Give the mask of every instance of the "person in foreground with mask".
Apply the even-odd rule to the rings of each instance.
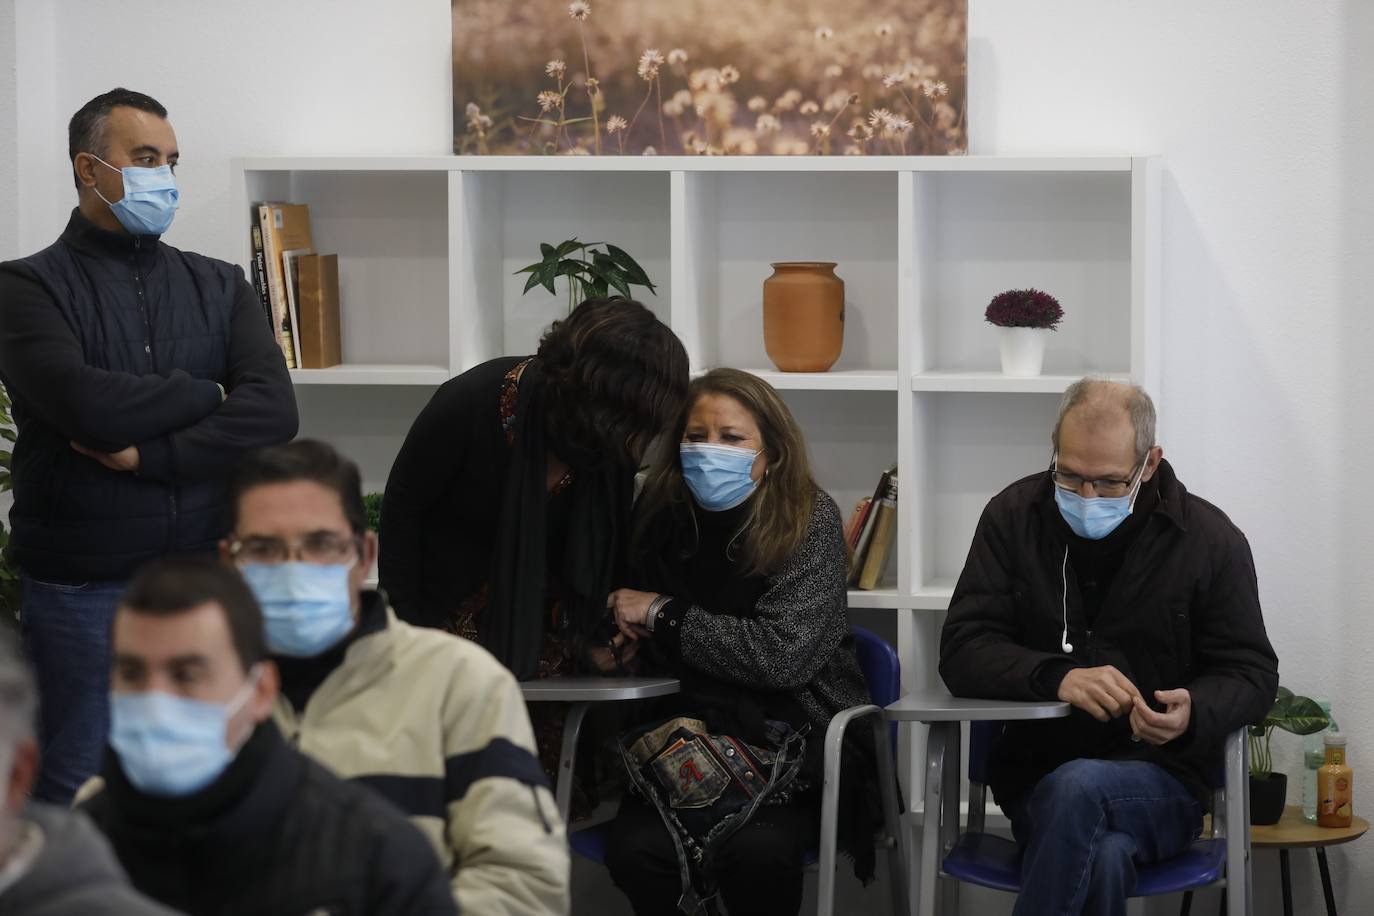
[[[134,892],[105,840],[82,814],[26,800],[37,771],[38,751],[33,731],[38,697],[32,675],[10,630],[0,628],[0,916],[172,916],[172,912]]]
[[[943,630],[939,671],[954,695],[1017,700],[1058,699],[1074,706],[1068,718],[1036,723],[1010,723],[993,750],[989,783],[1023,850],[1021,891],[1014,914],[1122,914],[1137,877],[1135,866],[1179,855],[1198,833],[1227,734],[1266,715],[1278,687],[1277,660],[1266,633],[1249,544],[1225,513],[1185,489],[1155,441],[1155,406],[1142,388],[1086,378],[1066,390],[1052,436],[1054,455],[1050,470],[1019,480],[992,499],[982,515]]]
[[[257,296],[237,266],[171,247],[161,241],[180,202],[174,171],[180,155],[164,106],[141,93],[118,88],[88,101],[70,120],[69,149],[79,202],[58,241],[32,256],[0,264],[0,376],[12,399],[18,436],[13,452],[12,550],[24,575],[21,618],[26,649],[33,660],[41,697],[39,732],[42,768],[34,796],[61,805],[97,769],[106,733],[110,623],[123,585],[140,565],[167,552],[211,551],[224,532],[224,479],[240,453],[295,436],[298,416],[287,370]]]
[[[377,535],[367,530],[358,467],[325,443],[301,440],[246,456],[232,482],[233,534],[223,546],[224,556],[238,566],[263,607],[267,643],[280,670],[284,687],[274,706],[274,717],[293,745],[342,776],[372,788],[401,808],[430,840],[450,878],[451,891],[462,912],[507,916],[565,913],[568,907],[569,855],[557,807],[536,758],[532,730],[516,681],[494,657],[476,644],[435,629],[414,627],[396,618],[382,593],[362,587],[378,551]]]
[[[108,838],[137,890],[191,916],[232,913],[292,916],[303,914],[453,914],[455,910],[440,864],[421,834],[397,811],[366,788],[341,780],[288,745],[269,717],[278,689],[278,672],[267,656],[260,611],[248,587],[232,569],[207,559],[173,558],[151,565],[132,580],[114,620],[110,747],[102,777],[82,789],[82,807]]]
[[[803,433],[778,393],[763,380],[737,369],[716,369],[693,381],[674,433],[678,453],[650,476],[637,508],[630,588],[617,590],[608,601],[624,636],[649,643],[653,662],[682,680],[681,694],[661,701],[655,715],[620,740],[634,793],[626,795],[610,832],[605,863],[638,915],[719,911],[720,901],[735,916],[797,913],[802,900],[803,854],[818,843],[824,733],[834,713],[870,701],[847,620],[847,554],[838,507],[812,478]],[[881,822],[871,732],[859,728],[846,736],[840,843],[865,881],[874,873],[874,834]]]

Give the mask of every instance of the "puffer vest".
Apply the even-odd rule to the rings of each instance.
[[[46,289],[80,345],[87,366],[137,375],[166,375],[175,370],[223,384],[227,370],[231,318],[236,292],[236,272],[231,264],[173,248],[150,236],[135,236],[99,229],[75,211],[57,243],[21,261]],[[72,449],[69,442],[15,395],[14,414],[19,433],[13,454],[14,505],[11,511],[11,549],[25,573],[37,579],[64,582],[124,579],[147,560],[166,553],[211,550],[226,531],[227,507],[224,481],[165,482],[113,471]],[[82,443],[111,450],[138,443]]]

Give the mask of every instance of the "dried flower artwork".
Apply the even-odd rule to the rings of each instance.
[[[967,0],[676,0],[666,3],[626,0],[452,0],[454,148],[457,153],[513,155],[806,155],[961,154],[968,149],[966,104]]]

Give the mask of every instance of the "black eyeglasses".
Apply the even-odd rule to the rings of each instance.
[[[1085,483],[1089,484],[1098,496],[1117,497],[1126,495],[1135,483],[1137,474],[1142,471],[1145,461],[1143,460],[1132,469],[1128,479],[1112,478],[1089,479],[1077,474],[1057,469],[1057,455],[1052,461],[1050,469],[1053,481],[1059,488],[1072,492],[1079,492]]]
[[[294,546],[279,538],[263,536],[250,536],[232,541],[230,545],[230,556],[238,562],[274,565],[286,562],[294,557],[307,563],[330,564],[343,562],[361,554],[361,538],[356,535],[346,536],[330,531],[315,531],[305,535]]]

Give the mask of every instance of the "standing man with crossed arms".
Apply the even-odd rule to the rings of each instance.
[[[98,767],[107,729],[110,629],[118,598],[136,567],[164,553],[211,551],[226,530],[225,477],[243,451],[293,438],[298,418],[289,376],[256,294],[235,265],[177,249],[161,241],[178,208],[178,141],[161,103],[141,93],[118,88],[90,100],[69,124],[69,151],[79,202],[57,242],[30,257],[0,264],[0,376],[12,397],[18,436],[13,455],[12,549],[24,575],[21,614],[24,640],[39,682],[42,770],[33,796],[62,805]]]

